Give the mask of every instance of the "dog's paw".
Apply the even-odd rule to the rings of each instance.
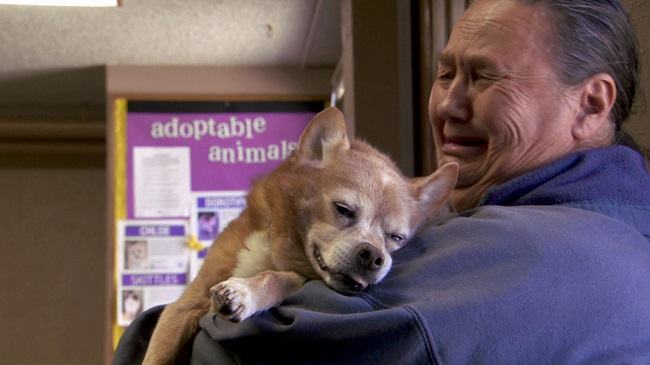
[[[245,279],[235,278],[231,278],[214,286],[210,290],[212,297],[211,310],[224,318],[233,322],[240,322],[252,316],[257,311],[253,297],[253,293],[250,287],[246,284]]]

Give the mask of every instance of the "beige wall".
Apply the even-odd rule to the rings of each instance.
[[[105,173],[102,167],[89,168],[6,168],[0,169],[0,218],[2,254],[0,258],[0,287],[3,293],[0,297],[0,362],[4,364],[99,364],[103,361],[102,344],[104,319],[105,245]]]
[[[623,0],[622,2],[627,8],[638,35],[640,45],[641,71],[641,88],[637,95],[637,100],[634,106],[633,113],[627,125],[626,130],[630,132],[638,143],[647,149],[650,149],[650,116],[648,113],[650,109],[650,75],[650,0]]]

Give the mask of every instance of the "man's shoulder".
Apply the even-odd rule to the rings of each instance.
[[[610,351],[618,356],[621,346],[638,343],[650,333],[650,311],[647,306],[650,296],[650,244],[640,233],[624,223],[595,212],[560,206],[523,206],[511,207],[485,206],[461,215],[450,216],[428,227],[398,254],[394,271],[373,294],[388,302],[410,304],[420,315],[443,362],[469,363],[474,355],[498,360],[493,363],[568,363],[585,361]],[[486,353],[476,354],[470,349],[485,349]],[[578,355],[580,347],[587,352]]]
[[[511,280],[513,272],[520,272],[529,280],[545,281],[553,273],[564,272],[567,276],[557,278],[563,281],[577,272],[591,272],[597,276],[612,274],[625,280],[628,271],[645,267],[650,272],[650,245],[646,237],[628,224],[599,213],[575,208],[560,206],[485,206],[457,215],[451,215],[425,228],[400,251],[396,255],[395,271],[399,272],[403,264],[407,267],[410,276],[421,268],[423,281],[434,280],[438,277],[430,274],[456,272],[455,277],[459,279],[475,280],[476,271],[482,268],[494,274],[499,272],[504,275],[491,276],[491,280]]]
[[[533,205],[513,206],[493,206],[489,205],[477,208],[458,215],[451,215],[428,227],[421,233],[425,237],[431,234],[436,236],[443,232],[448,232],[452,235],[461,235],[467,239],[483,241],[493,239],[500,241],[504,240],[523,239],[531,243],[551,244],[550,240],[557,242],[588,242],[601,241],[611,244],[613,239],[640,240],[645,241],[644,236],[633,226],[623,221],[598,212],[570,206],[558,205],[537,206]]]
[[[525,263],[528,268],[538,267],[544,270],[592,270],[596,273],[604,273],[608,271],[623,273],[628,270],[634,270],[634,266],[650,267],[650,243],[646,237],[634,227],[624,222],[596,212],[564,206],[517,206],[513,207],[491,206],[484,206],[462,215],[452,216],[424,230],[412,246],[423,245],[432,256],[439,253],[464,252],[457,257],[471,257],[476,260],[481,258],[498,264],[507,258]]]

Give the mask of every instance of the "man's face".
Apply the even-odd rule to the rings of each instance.
[[[548,32],[553,30],[548,15],[541,9],[507,0],[486,0],[475,3],[457,24],[441,56],[435,82],[432,88],[429,106],[439,164],[454,161],[461,164],[457,191],[469,190],[482,194],[487,188],[562,156],[575,148],[571,130],[572,122],[575,118],[575,99],[569,90],[561,84],[552,68]],[[477,203],[475,195],[473,203]]]

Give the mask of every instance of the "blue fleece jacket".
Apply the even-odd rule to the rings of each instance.
[[[194,342],[191,363],[299,364],[650,364],[650,176],[640,155],[625,147],[615,146],[578,153],[514,179],[489,191],[478,208],[442,219],[431,225],[394,255],[394,268],[383,282],[358,296],[344,296],[329,289],[320,281],[311,282],[280,306],[236,325],[208,315],[201,320],[202,329]]]

